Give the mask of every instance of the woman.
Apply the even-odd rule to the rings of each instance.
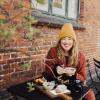
[[[66,68],[71,67],[75,68],[75,74],[74,72],[76,79],[84,81],[86,80],[86,64],[84,55],[80,52],[78,50],[77,42],[75,32],[72,26],[73,25],[69,23],[65,23],[62,28],[60,33],[59,34],[59,40],[56,46],[57,47],[52,47],[49,51],[47,55],[46,68],[45,75],[46,73],[46,78],[50,80],[54,79],[58,76],[65,74],[67,75],[65,76],[70,78],[74,74],[68,71],[66,71]],[[87,95],[85,97],[86,100],[95,100],[95,97],[93,92],[91,91],[89,91]]]

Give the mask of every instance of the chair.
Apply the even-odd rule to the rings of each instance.
[[[100,61],[94,58],[93,59],[94,61],[99,64],[99,69],[100,67]]]
[[[98,82],[97,79],[98,79],[96,72],[98,70],[95,70],[96,68],[96,66],[94,66],[94,70],[92,70],[91,69],[90,64],[88,59],[87,62],[88,71],[91,83],[89,85],[91,88],[97,90],[95,92],[96,96],[99,96],[100,94],[100,87],[99,89],[100,85],[100,79]],[[93,76],[94,74],[95,76],[95,77]],[[93,71],[94,71],[94,72],[93,73]],[[96,74],[96,75],[95,75],[95,74]]]
[[[100,81],[100,73],[99,75],[100,71],[99,73],[100,69],[100,61],[99,61],[94,58],[93,59],[95,67],[95,71],[98,78]]]

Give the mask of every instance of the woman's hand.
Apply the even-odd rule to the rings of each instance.
[[[68,76],[71,76],[75,75],[76,69],[74,68],[68,67],[64,69],[64,73]]]
[[[60,75],[64,73],[65,72],[64,68],[60,67],[62,66],[57,66],[57,73]]]

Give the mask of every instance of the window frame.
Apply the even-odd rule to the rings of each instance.
[[[68,0],[65,0],[66,4],[65,8],[66,6],[65,11],[65,16],[62,16],[55,14],[52,13],[52,0],[48,0],[49,4],[48,5],[48,12],[38,9],[36,9],[37,13],[38,11],[42,13],[41,14],[37,14],[37,16],[35,11],[35,14],[37,18],[38,19],[39,18],[44,20],[41,20],[41,22],[39,19],[38,22],[40,21],[41,23],[43,22],[44,23],[53,24],[53,22],[49,22],[51,21],[49,19],[55,18],[55,20],[56,20],[60,21],[59,20],[63,22],[61,24],[62,26],[64,22],[69,22],[73,24],[74,22],[74,26],[76,23],[76,26],[80,26],[80,24],[78,20],[79,20],[80,16],[80,0],[78,0],[77,7],[77,13],[76,17],[77,15],[76,19],[74,19],[68,18],[68,14],[67,16],[68,12],[67,14],[68,10],[67,8],[68,2]],[[44,19],[45,21],[45,15],[47,19],[48,16],[48,21],[45,22]],[[33,14],[34,17],[34,10],[32,14]],[[56,24],[60,25],[59,23]],[[51,17],[52,18],[50,18],[50,17]],[[55,23],[54,22],[54,24],[55,24]]]

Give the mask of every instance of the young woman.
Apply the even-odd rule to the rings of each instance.
[[[65,74],[66,74],[67,79],[69,76],[69,78],[75,74],[76,79],[84,81],[86,80],[86,63],[84,55],[80,52],[79,53],[78,48],[75,32],[73,28],[72,24],[68,23],[66,23],[62,26],[61,31],[59,34],[59,40],[56,46],[57,47],[52,47],[49,51],[47,55],[46,68],[45,75],[46,73],[46,78],[50,80],[51,80],[57,77],[58,76]],[[90,90],[86,96],[85,95],[86,100],[95,100],[95,97],[93,92],[91,91]],[[68,67],[76,69],[75,70],[73,74],[71,71],[67,70],[67,68],[70,68]]]

